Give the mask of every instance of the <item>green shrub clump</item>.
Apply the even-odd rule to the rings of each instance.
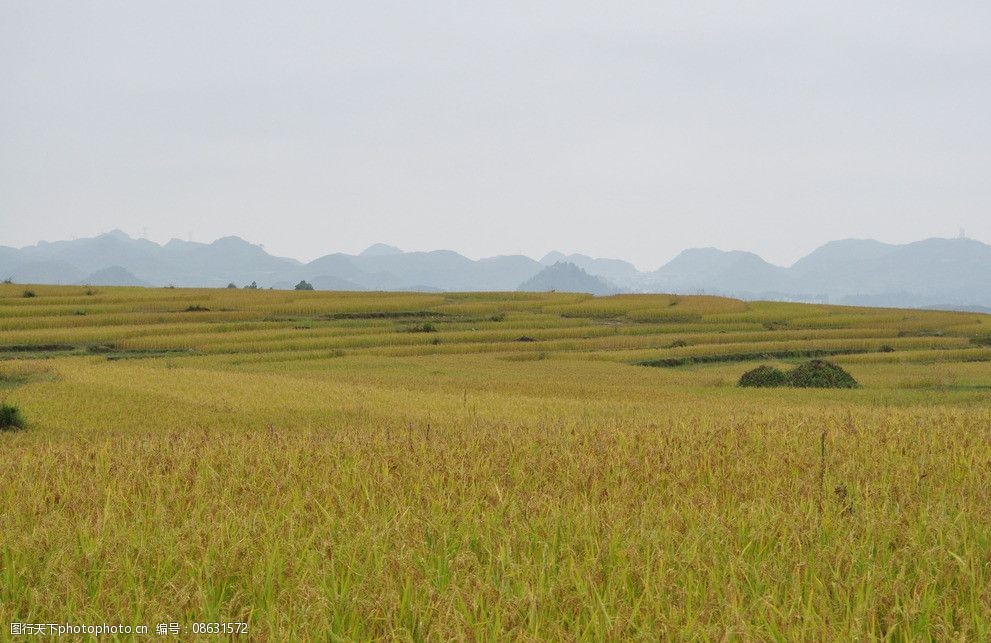
[[[858,383],[850,374],[840,367],[827,361],[817,359],[806,362],[786,373],[774,367],[763,365],[743,374],[737,385],[741,387],[774,387],[787,386],[801,388],[858,388]]]
[[[23,417],[17,407],[9,404],[0,404],[0,431],[10,431],[25,428],[25,423]]]
[[[798,366],[788,374],[789,382],[791,386],[803,388],[858,388],[858,383],[850,374],[840,367],[825,360],[812,360]]]
[[[788,381],[787,375],[779,369],[771,366],[762,365],[743,374],[738,382],[738,386],[743,387],[777,387],[786,385]]]

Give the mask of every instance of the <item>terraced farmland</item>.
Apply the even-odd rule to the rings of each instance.
[[[598,298],[568,293],[353,293],[22,286],[0,285],[0,399],[19,408],[29,428],[0,435],[0,620],[30,622],[245,621],[257,639],[640,638],[924,638],[988,640],[991,628],[991,316],[966,313],[749,302],[713,297],[647,295]],[[738,389],[741,373],[763,363],[785,367],[816,355],[842,365],[862,384],[855,390]]]

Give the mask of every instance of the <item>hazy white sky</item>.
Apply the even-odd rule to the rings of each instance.
[[[630,259],[642,268],[655,268],[688,246],[751,250],[785,265],[831,238],[870,237],[896,242],[956,234],[962,226],[970,237],[991,242],[991,4],[987,0],[638,2],[212,2],[0,1],[0,244],[17,246],[120,229],[162,242],[174,236],[205,241],[234,233],[273,252],[306,260],[334,251],[353,252],[379,240],[410,250],[449,248],[475,257],[516,252],[538,257],[551,249]]]

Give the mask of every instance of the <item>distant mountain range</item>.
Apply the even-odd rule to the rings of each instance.
[[[17,249],[0,245],[0,277],[19,283],[219,287],[256,282],[260,287],[289,288],[304,278],[317,289],[336,290],[503,291],[526,289],[592,292],[596,294],[627,292],[707,293],[754,299],[826,302],[863,305],[978,309],[991,306],[991,246],[971,239],[930,239],[902,245],[854,239],[829,242],[789,267],[774,266],[753,253],[705,248],[686,250],[656,271],[642,272],[626,261],[552,252],[538,261],[518,254],[472,260],[452,251],[408,252],[379,243],[354,256],[335,252],[306,263],[269,254],[260,246],[229,236],[207,244],[174,239],[164,245],[133,238],[118,230],[92,238],[47,243]]]

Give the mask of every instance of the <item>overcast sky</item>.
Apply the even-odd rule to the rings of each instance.
[[[987,0],[640,2],[210,2],[0,1],[0,245],[18,246],[118,229],[161,242],[190,234],[200,242],[235,233],[280,255],[305,259],[385,241],[408,250],[453,249],[472,257],[517,253],[538,257],[551,249],[623,258],[652,270],[688,246],[753,250],[772,262],[787,264],[831,238],[870,237],[896,242],[959,234],[991,242],[991,4]]]

